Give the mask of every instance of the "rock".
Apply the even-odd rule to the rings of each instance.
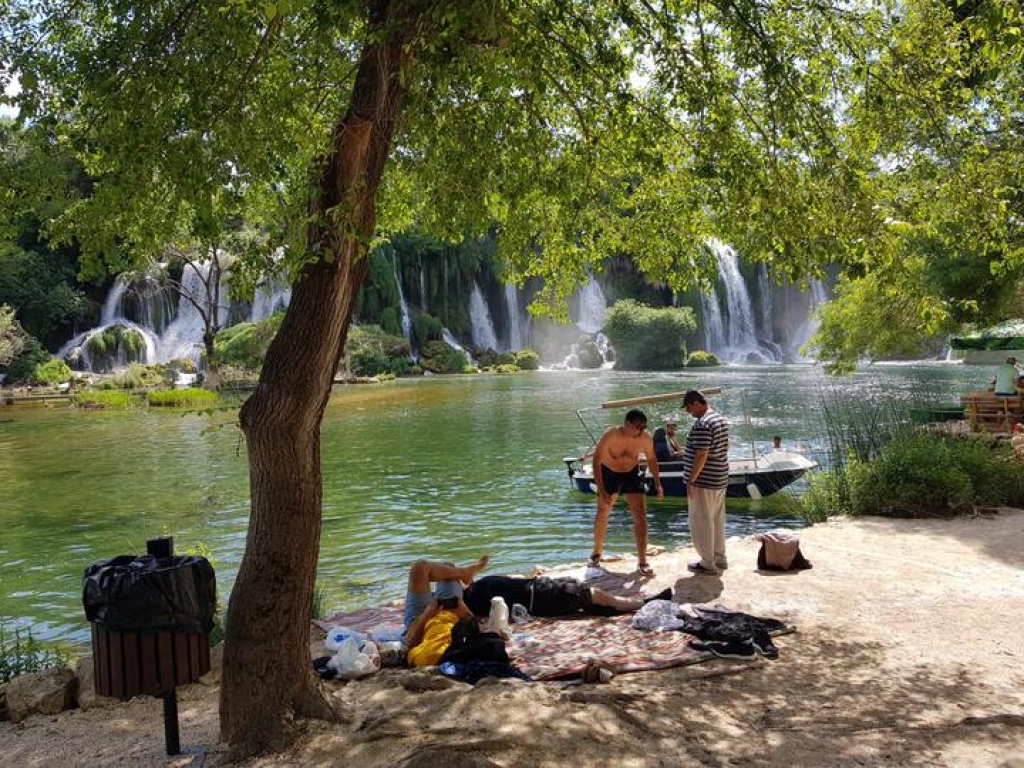
[[[11,721],[16,723],[33,714],[56,714],[74,706],[77,678],[72,670],[62,667],[48,669],[40,672],[21,675],[8,682],[6,693],[8,715]]]
[[[117,698],[102,696],[96,693],[94,670],[94,661],[91,655],[80,657],[76,668],[77,686],[77,706],[83,710],[110,706],[118,702]]]
[[[219,685],[221,679],[223,664],[224,643],[222,642],[210,649],[210,654],[211,668],[207,673],[200,677],[198,682],[207,686],[214,686]]]

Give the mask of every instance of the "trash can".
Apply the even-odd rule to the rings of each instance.
[[[213,568],[204,557],[189,555],[173,556],[169,555],[119,556],[90,565],[84,574],[83,601],[87,618],[91,622],[96,690],[98,694],[126,700],[138,695],[163,697],[173,693],[176,686],[196,681],[211,668],[208,636],[212,628],[216,602],[216,588]]]

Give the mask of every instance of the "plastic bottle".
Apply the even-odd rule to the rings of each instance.
[[[509,609],[503,598],[499,596],[494,596],[491,601],[490,611],[487,624],[490,631],[498,633],[505,637],[510,636],[509,617]]]
[[[511,616],[512,623],[517,625],[527,623],[533,619],[524,605],[516,603],[512,605]]]

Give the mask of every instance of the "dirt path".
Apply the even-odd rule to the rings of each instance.
[[[694,765],[868,766],[1023,766],[1024,759],[1024,510],[1002,510],[998,515],[941,521],[838,520],[802,531],[802,549],[815,566],[810,572],[764,575],[754,570],[757,544],[753,541],[729,542],[731,569],[720,579],[686,573],[686,551],[657,556],[655,588],[674,586],[677,602],[714,602],[756,614],[781,617],[798,626],[798,633],[777,639],[780,660],[748,662],[719,660],[673,670],[616,676],[608,685],[551,685],[504,682],[472,688],[422,672],[390,671],[336,689],[352,716],[347,724],[306,723],[304,735],[291,753],[249,762],[250,766],[315,765],[447,767],[592,765],[634,767]],[[142,699],[110,708],[32,718],[19,725],[0,723],[0,763],[20,766],[199,765],[191,756],[165,757],[160,701]],[[224,750],[217,742],[217,690],[191,685],[179,691],[182,744],[203,747],[207,766],[224,765]],[[608,568],[630,570],[631,560]]]

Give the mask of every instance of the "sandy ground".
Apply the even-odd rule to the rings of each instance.
[[[731,568],[720,578],[688,575],[685,551],[662,554],[652,560],[657,572],[649,591],[672,585],[678,602],[709,602],[793,622],[799,632],[778,638],[779,660],[751,662],[720,660],[664,671],[620,675],[604,685],[531,684],[505,681],[473,688],[422,672],[389,669],[363,681],[331,686],[346,704],[351,719],[344,724],[304,723],[302,737],[291,752],[248,762],[248,766],[562,766],[567,764],[636,767],[693,765],[838,766],[1024,766],[1024,511],[1004,509],[994,514],[944,521],[838,520],[802,531],[802,547],[814,570],[784,574],[757,573],[755,541],[730,541]],[[145,698],[108,708],[33,717],[18,725],[0,722],[0,763],[13,766],[224,765],[226,750],[217,741],[217,688],[195,685],[179,689],[182,746],[198,753],[169,758],[164,753],[161,701]],[[608,569],[629,571],[634,561],[626,559]]]

